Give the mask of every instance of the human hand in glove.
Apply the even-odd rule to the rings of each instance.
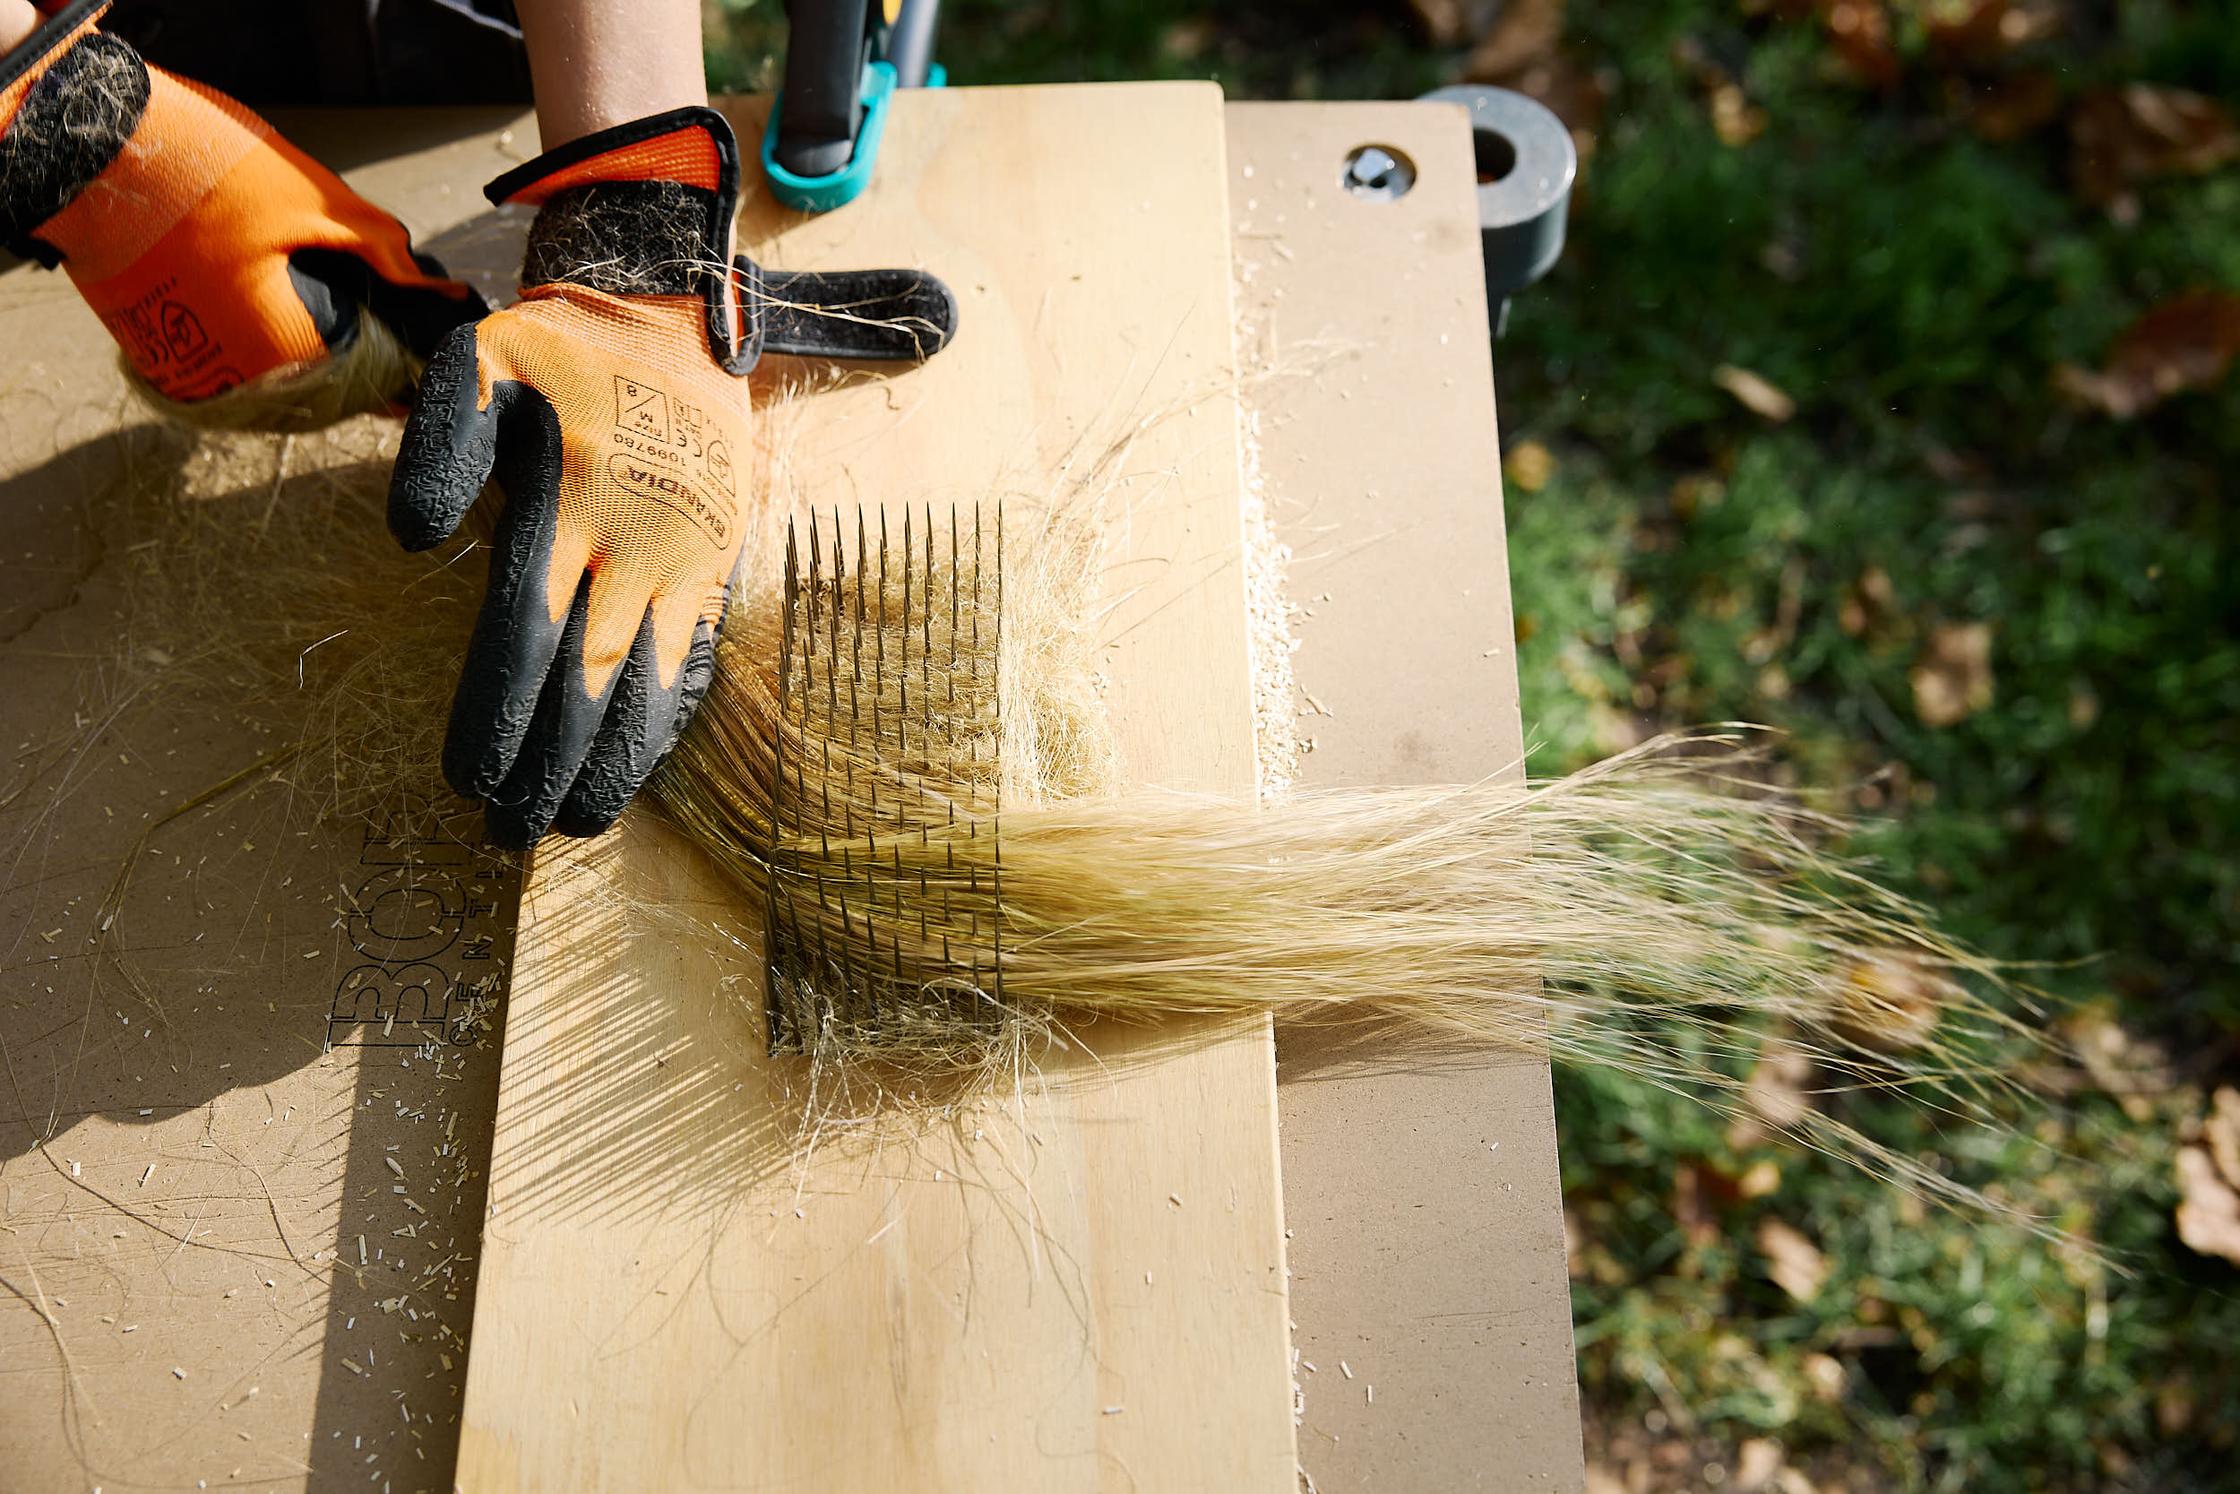
[[[525,260],[521,301],[449,336],[428,365],[400,449],[390,495],[390,527],[407,549],[425,549],[452,535],[491,477],[503,493],[486,596],[453,707],[444,754],[444,773],[460,793],[485,800],[487,834],[498,844],[525,848],[548,830],[590,835],[609,827],[671,747],[706,690],[746,531],[760,503],[747,481],[755,435],[745,375],[764,350],[852,359],[930,356],[950,336],[955,303],[938,279],[905,270],[789,276],[730,259],[740,169],[733,131],[715,110],[691,106],[588,135],[503,176],[487,189],[492,201],[539,204]]]
[[[481,297],[414,253],[402,226],[276,134],[265,121],[224,95],[146,64],[129,45],[96,29],[107,0],[72,0],[0,59],[0,240],[16,253],[64,268],[120,345],[131,368],[155,394],[193,415],[195,405],[248,383],[316,374],[356,346],[369,313],[422,358],[446,331],[483,313]],[[329,404],[324,417],[392,405],[408,391],[412,361],[391,352],[386,387],[358,390],[356,403]]]

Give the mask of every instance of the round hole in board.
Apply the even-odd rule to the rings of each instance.
[[[1393,201],[1405,195],[1416,182],[1416,167],[1411,158],[1397,147],[1372,143],[1358,146],[1347,155],[1341,173],[1341,184],[1350,194],[1376,201]]]
[[[1501,181],[1513,171],[1517,163],[1516,146],[1507,136],[1486,128],[1477,128],[1472,131],[1477,179],[1480,185],[1487,185]]]

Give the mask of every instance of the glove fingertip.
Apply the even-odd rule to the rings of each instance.
[[[485,805],[484,823],[485,839],[495,848],[506,851],[521,852],[531,849],[544,835],[546,827],[533,821],[522,806],[505,805],[494,802]]]
[[[548,638],[521,639],[477,633],[456,693],[442,757],[444,778],[465,797],[487,799],[499,793],[514,775],[550,680],[547,673],[554,654],[567,646],[564,638],[555,649]],[[538,631],[561,635],[560,627]]]
[[[487,766],[491,756],[488,743],[478,737],[471,738],[461,731],[455,711],[453,728],[447,736],[441,759],[441,768],[446,781],[462,798],[483,799],[504,779],[503,771],[492,772]]]
[[[658,685],[654,620],[649,611],[618,683],[606,723],[551,827],[574,837],[594,836],[609,830],[666,759],[710,687],[714,672],[714,626],[705,620],[697,625],[675,683],[665,688]]]
[[[654,760],[653,745],[645,739],[643,681],[626,678],[619,685],[595,743],[555,815],[552,828],[569,836],[584,837],[602,833],[617,821],[650,772]]]
[[[677,703],[673,725],[655,760],[657,764],[675,744],[697,711],[712,684],[715,672],[715,644],[719,626],[703,620],[696,627],[693,639],[681,669],[677,689]]]
[[[390,485],[387,521],[394,537],[408,551],[426,550],[451,536],[478,497],[496,459],[494,410],[482,410],[475,327],[468,323],[446,335],[422,372],[418,395],[403,431]]]
[[[556,815],[551,828],[555,832],[575,838],[590,838],[604,833],[617,822],[628,803],[628,797],[617,800],[603,800],[572,794]]]

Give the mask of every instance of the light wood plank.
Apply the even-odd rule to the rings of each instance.
[[[739,909],[742,947],[725,958],[698,942],[639,931],[601,893],[603,873],[703,911],[729,901],[698,860],[660,827],[638,820],[604,841],[541,857],[527,884],[513,978],[458,1481],[463,1489],[778,1487],[849,1489],[1292,1489],[1295,1475],[1271,1047],[1265,1022],[1240,1021],[1101,1038],[1095,1059],[1053,1065],[1027,1095],[919,1125],[909,1137],[829,1137],[805,1164],[789,1150],[802,1067],[760,1055],[754,914]],[[915,92],[900,98],[872,193],[846,210],[808,222],[750,219],[751,251],[779,265],[921,263],[949,278],[963,306],[958,342],[926,370],[818,396],[795,456],[827,478],[816,502],[968,498],[1040,483],[1079,446],[1174,405],[1193,410],[1141,432],[1115,541],[1108,673],[1130,771],[1148,781],[1249,793],[1254,776],[1241,582],[1228,216],[1220,94],[1207,84]],[[741,136],[759,136],[760,111],[740,107]]]

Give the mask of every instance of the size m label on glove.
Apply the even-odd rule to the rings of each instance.
[[[704,408],[679,399],[657,386],[616,374],[613,450],[608,459],[608,472],[629,494],[659,502],[688,516],[719,549],[729,544],[736,521],[735,466],[729,443]]]

